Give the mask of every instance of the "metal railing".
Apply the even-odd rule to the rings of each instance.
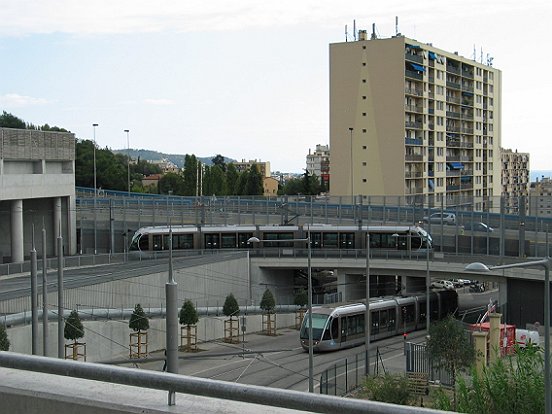
[[[380,403],[366,400],[345,399],[324,395],[318,395],[309,393],[233,383],[174,374],[166,372],[159,372],[90,363],[24,355],[7,352],[0,352],[0,366],[8,368],[100,381],[138,387],[136,391],[138,397],[141,388],[147,388],[220,399],[320,413],[334,413],[338,412],[384,414],[435,413],[434,410]]]

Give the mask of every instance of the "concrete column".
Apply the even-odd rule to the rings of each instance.
[[[11,206],[11,262],[22,262],[24,259],[24,251],[23,218],[23,200],[13,200]]]
[[[53,200],[53,237],[56,241],[58,237],[63,236],[63,231],[61,227],[61,216],[62,218],[61,209],[61,197],[55,197]],[[55,245],[55,255],[57,256],[58,252],[57,251],[57,242]]]
[[[476,370],[480,375],[483,371],[483,370],[486,365],[487,357],[487,339],[488,333],[484,331],[476,331],[472,333],[474,341],[474,346],[476,354]]]
[[[341,295],[341,301],[345,301],[349,299],[348,298],[346,292],[346,288],[347,276],[344,270],[336,270],[337,284],[337,289],[338,295]]]
[[[65,239],[65,247],[67,255],[75,255],[77,252],[76,225],[76,204],[74,196],[70,196],[65,198],[67,202],[67,221],[66,225],[67,229],[67,233]]]
[[[497,361],[500,357],[500,333],[501,329],[500,325],[502,314],[496,313],[491,313],[489,317],[490,319],[489,349],[490,361],[491,364]]]

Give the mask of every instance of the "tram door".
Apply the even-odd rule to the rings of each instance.
[[[347,338],[347,318],[345,317],[340,317],[341,327],[341,342],[346,342]]]

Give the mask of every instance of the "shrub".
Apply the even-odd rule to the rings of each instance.
[[[197,323],[199,319],[198,314],[194,305],[191,300],[185,300],[181,309],[179,313],[179,320],[180,324],[185,325],[193,325]]]
[[[265,311],[271,314],[274,310],[276,305],[275,303],[275,299],[271,291],[267,288],[264,293],[261,300],[260,304],[260,308]]]
[[[140,304],[136,304],[136,305],[130,319],[129,323],[129,327],[136,332],[145,331],[149,328],[149,321],[145,313]]]
[[[65,322],[64,331],[64,338],[68,340],[72,340],[76,342],[80,338],[84,337],[84,329],[81,321],[77,311],[76,310],[72,310],[69,316]]]
[[[302,308],[305,307],[308,303],[308,294],[306,290],[302,289],[295,295],[294,302],[294,304]]]
[[[239,315],[239,306],[233,294],[232,293],[226,297],[225,302],[223,306],[223,314],[228,317],[237,316]]]
[[[0,351],[8,351],[10,346],[10,342],[8,338],[7,333],[4,326],[0,324]]]
[[[402,375],[395,375],[387,374],[383,376],[369,377],[366,381],[365,386],[367,395],[370,400],[394,404],[407,405],[412,399],[412,395],[409,388],[407,379]]]

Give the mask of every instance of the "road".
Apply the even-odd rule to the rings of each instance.
[[[261,334],[249,334],[245,336],[245,344],[226,344],[222,342],[212,342],[199,345],[201,351],[194,353],[180,353],[180,374],[203,378],[301,391],[308,391],[308,354],[299,346],[298,331],[290,328],[278,330],[278,335],[274,337]],[[376,352],[378,348],[381,356],[380,369],[384,366],[387,371],[394,372],[404,371],[405,363],[403,352],[403,336],[399,336],[371,343],[371,360],[374,364]],[[314,376],[315,392],[318,392],[320,376],[322,372],[347,357],[364,352],[364,346],[339,351],[314,354]],[[141,368],[161,371],[163,366],[163,351],[152,354],[155,361],[135,364]],[[409,340],[416,342],[424,342],[424,331],[409,334]],[[243,346],[247,352],[243,355]]]

